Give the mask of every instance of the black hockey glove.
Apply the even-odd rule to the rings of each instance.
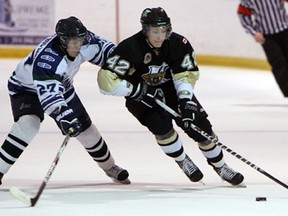
[[[49,115],[54,119],[61,130],[63,135],[67,135],[67,134],[71,137],[76,137],[81,131],[81,124],[78,119],[74,116],[74,113],[72,109],[66,106],[62,106],[59,110],[53,112],[53,113]]]
[[[156,106],[155,98],[156,98],[164,102],[165,102],[165,99],[164,94],[161,88],[157,88],[146,84],[147,83],[140,83],[137,87],[137,91],[136,95],[130,97],[137,101],[141,101],[144,104],[150,108],[152,108]]]
[[[194,102],[188,99],[180,99],[179,110],[181,114],[181,120],[182,120],[181,124],[182,128],[186,131],[191,129],[191,125],[195,119],[196,118],[197,108],[197,104]]]

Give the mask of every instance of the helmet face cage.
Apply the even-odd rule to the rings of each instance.
[[[165,39],[168,39],[170,36],[172,32],[172,28],[170,20],[163,8],[157,7],[159,8],[146,8],[142,13],[140,21],[141,21],[142,27],[142,31],[145,36],[147,35],[147,33],[151,28],[156,27],[162,27],[166,28],[166,35]]]
[[[78,38],[83,40],[84,41],[87,39],[88,33],[86,28],[78,18],[72,16],[68,18],[59,20],[57,24],[56,25],[55,31],[57,35],[60,39],[61,46],[64,48],[67,48],[67,43],[68,45],[69,40]]]

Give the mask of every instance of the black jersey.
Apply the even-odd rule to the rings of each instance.
[[[171,81],[174,74],[180,73],[186,71],[198,71],[198,67],[195,60],[194,50],[186,38],[176,33],[172,33],[168,40],[165,40],[160,48],[153,48],[148,42],[142,32],[139,32],[134,35],[124,40],[117,46],[104,66],[103,69],[107,69],[117,74],[119,78],[126,80],[132,84],[136,84],[143,81],[152,86],[158,86],[164,83]]]

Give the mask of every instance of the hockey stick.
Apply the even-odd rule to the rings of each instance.
[[[288,185],[287,185],[273,176],[254,164],[237,153],[219,141],[218,140],[215,144],[217,145],[243,162],[259,172],[287,189],[288,189]],[[155,99],[155,102],[161,107],[172,115],[177,118],[181,118],[180,114],[175,111],[160,100],[159,99]],[[212,141],[213,139],[213,137],[195,125],[193,123],[191,126],[193,130],[199,133],[200,134],[204,137]]]
[[[17,187],[11,187],[10,189],[10,193],[17,199],[32,207],[35,206],[42,193],[45,188],[47,183],[52,175],[53,172],[64,150],[67,145],[70,138],[69,134],[68,136],[67,134],[58,152],[44,179],[35,196],[31,198],[25,193]]]

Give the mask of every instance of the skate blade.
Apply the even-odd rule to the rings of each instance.
[[[232,185],[233,187],[238,188],[246,188],[247,187],[246,184],[244,184],[243,182],[237,185]]]
[[[110,178],[112,179],[114,183],[121,184],[127,184],[125,185],[131,184],[131,182],[128,178],[124,180],[120,181],[114,178]]]

